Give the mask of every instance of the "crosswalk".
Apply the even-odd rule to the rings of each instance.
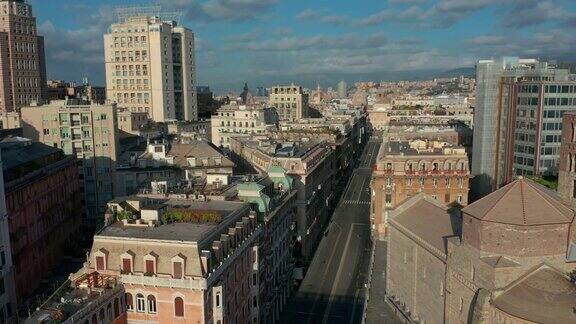
[[[350,205],[370,205],[370,201],[365,201],[349,200],[345,200],[344,199],[343,204]]]

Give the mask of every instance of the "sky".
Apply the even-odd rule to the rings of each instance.
[[[472,68],[476,60],[510,56],[531,57],[576,62],[576,1],[571,0],[289,0],[158,0],[153,2],[137,0],[28,0],[38,20],[39,33],[45,37],[48,77],[54,79],[77,81],[86,76],[96,85],[105,85],[103,35],[116,19],[115,8],[121,6],[160,3],[166,11],[182,11],[181,24],[194,31],[196,42],[198,85],[210,85],[217,91],[240,90],[246,81],[252,87],[294,82],[309,86],[335,86],[340,79],[350,82],[362,80],[376,81],[420,78],[459,68]]]

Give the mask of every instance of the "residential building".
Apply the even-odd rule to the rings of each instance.
[[[122,324],[127,323],[126,314],[126,307],[125,292],[123,287],[115,277],[101,274],[95,271],[86,272],[84,268],[77,273],[71,274],[69,278],[62,286],[58,288],[58,294],[53,294],[37,311],[24,321],[25,324],[50,323],[56,322],[64,324],[87,323],[99,323]]]
[[[279,166],[273,166],[266,170],[266,175],[257,181],[237,184],[237,198],[243,201],[252,203],[259,215],[259,219],[263,224],[263,234],[260,248],[261,254],[259,267],[260,271],[260,277],[253,276],[252,281],[256,283],[256,288],[259,292],[259,301],[253,300],[252,312],[259,315],[260,320],[251,322],[270,323],[278,323],[280,315],[287,302],[293,288],[293,273],[294,265],[292,257],[295,232],[293,228],[297,198],[297,193],[294,187],[294,179],[288,175],[286,170]]]
[[[66,155],[73,155],[78,158],[81,183],[84,193],[83,201],[86,213],[86,225],[93,227],[101,225],[101,215],[106,208],[107,202],[114,197],[114,183],[117,157],[119,145],[117,108],[115,104],[100,105],[77,99],[70,99],[63,101],[54,101],[46,105],[22,108],[22,119],[24,136],[33,140],[62,149]]]
[[[211,119],[200,119],[200,120],[189,122],[185,122],[180,121],[172,122],[167,123],[167,133],[170,135],[174,135],[180,137],[180,139],[184,141],[189,140],[202,140],[211,141],[212,137],[211,132]]]
[[[308,95],[304,93],[303,88],[293,84],[288,86],[273,86],[269,94],[269,105],[276,108],[280,120],[297,120],[308,117],[309,102],[308,101]]]
[[[558,69],[548,63],[530,59],[504,58],[498,61],[490,60],[479,61],[477,65],[477,85],[472,169],[474,177],[473,187],[475,196],[480,197],[509,182],[517,176],[558,175],[562,112],[576,110],[576,82],[569,70]]]
[[[149,118],[157,122],[164,122],[170,120],[184,120],[189,121],[197,119],[196,78],[194,33],[172,21],[164,21],[158,16],[153,14],[149,16],[131,16],[111,25],[110,32],[104,36],[107,90],[108,99],[117,103],[122,107],[128,108],[132,111],[149,113]]]
[[[31,5],[22,0],[2,0],[0,4],[0,113],[11,112],[19,112],[21,107],[26,106],[33,102],[42,102],[46,97],[46,72],[44,46],[44,38],[37,34],[36,18],[34,17]]]
[[[21,121],[20,114],[16,112],[6,112],[2,114],[0,114],[0,129],[14,129],[21,128]]]
[[[456,204],[464,206],[468,204],[468,197],[470,173],[468,156],[464,148],[447,143],[420,139],[409,141],[386,141],[381,145],[371,183],[372,194],[371,205],[371,218],[375,235],[385,236],[389,211],[400,205],[408,198],[422,192],[446,204]]]
[[[574,211],[564,204],[557,194],[531,181],[521,178],[462,209],[443,207],[441,203],[423,194],[413,197],[393,211],[390,220],[390,235],[388,239],[387,285],[388,299],[405,318],[411,321],[442,323],[570,323],[576,319],[573,309],[576,298],[576,289],[566,273],[576,270],[576,244],[570,230],[574,225]]]
[[[251,135],[260,135],[265,134],[268,129],[272,129],[277,126],[278,120],[275,109],[271,108],[267,108],[261,105],[248,105],[238,104],[235,100],[229,104],[223,106],[217,110],[216,114],[211,117],[211,129],[212,143],[219,147],[230,149],[230,138],[240,136],[247,137]]]
[[[323,141],[316,141],[312,140],[296,142],[292,141],[272,140],[263,136],[259,137],[232,137],[230,147],[233,153],[233,160],[241,166],[254,169],[261,174],[273,166],[278,165],[287,170],[288,174],[294,178],[294,186],[298,193],[297,198],[297,209],[296,226],[298,235],[297,240],[296,254],[301,255],[308,260],[312,257],[322,232],[322,228],[326,225],[330,214],[328,208],[333,203],[335,182],[334,174],[336,161],[333,157],[333,152],[329,144]]]
[[[60,149],[23,138],[9,138],[0,142],[2,153],[4,181],[3,189],[5,193],[13,268],[18,303],[31,296],[50,272],[62,263],[64,254],[74,251],[74,247],[78,247],[78,236],[81,223],[82,197],[78,169],[75,158],[64,154]]]
[[[0,289],[0,322],[4,323],[12,321],[16,318],[16,294],[14,278],[14,269],[11,250],[11,244],[9,230],[9,224],[5,198],[3,173],[0,173],[0,266],[0,284],[2,289]],[[1,156],[3,155],[0,149],[0,167],[4,168]]]
[[[136,112],[125,108],[123,109],[118,109],[117,114],[117,122],[119,130],[131,134],[136,135],[140,135],[140,132],[147,126],[149,122],[148,115],[146,112]]]
[[[207,180],[211,182],[215,179],[225,179],[233,174],[234,163],[220,152],[216,147],[205,141],[191,141],[186,143],[170,142],[164,139],[150,140],[145,147],[140,146],[125,152],[120,156],[116,172],[117,180],[117,196],[130,195],[152,190],[152,182],[162,183],[168,189],[183,184],[190,184]],[[226,180],[224,184],[228,184]]]
[[[226,322],[245,323],[253,321],[251,310],[254,298],[258,298],[258,292],[252,288],[254,275],[258,278],[260,274],[257,265],[260,261],[259,245],[263,226],[258,222],[256,213],[250,211],[250,205],[242,202],[218,201],[203,202],[177,198],[155,199],[139,197],[120,198],[110,202],[107,217],[110,224],[97,233],[84,271],[88,273],[95,271],[103,275],[117,277],[124,287],[128,322],[143,321],[158,323],[209,323]]]

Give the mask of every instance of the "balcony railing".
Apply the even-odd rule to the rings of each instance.
[[[126,284],[130,284],[148,286],[157,286],[173,288],[196,289],[207,289],[207,283],[206,279],[202,278],[197,279],[193,278],[189,278],[179,279],[168,277],[146,276],[143,274],[122,274],[120,277],[122,283]]]

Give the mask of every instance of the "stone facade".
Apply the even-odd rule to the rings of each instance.
[[[574,207],[576,207],[576,113],[563,113],[562,135],[561,138],[562,140],[560,148],[560,160],[558,184],[558,191],[559,195]]]
[[[278,113],[280,120],[293,120],[293,121],[308,117],[309,103],[308,94],[305,94],[302,87],[293,84],[288,86],[278,86],[272,87],[269,96],[269,102],[270,106],[275,107]]]

